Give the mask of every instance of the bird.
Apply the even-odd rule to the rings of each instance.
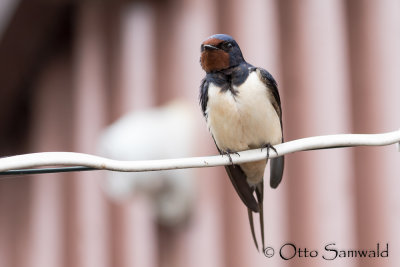
[[[263,207],[264,187],[263,175],[268,161],[270,148],[276,152],[274,146],[284,142],[283,138],[282,115],[281,102],[276,81],[268,71],[260,67],[256,67],[246,62],[239,46],[232,36],[225,34],[215,34],[202,41],[201,48],[200,65],[206,74],[200,85],[199,103],[209,131],[220,154],[228,156],[231,164],[224,167],[238,195],[247,208],[251,233],[256,249],[259,250],[254,228],[253,213],[259,213],[260,228],[263,250],[265,249]],[[267,160],[237,164],[233,164],[230,154],[255,148],[267,149]],[[284,156],[279,156],[270,160],[270,186],[275,189],[281,183],[284,167]]]

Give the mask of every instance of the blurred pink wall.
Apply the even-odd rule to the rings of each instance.
[[[209,35],[222,32],[235,36],[247,61],[270,71],[278,81],[282,102],[285,140],[335,133],[377,133],[399,129],[400,96],[398,72],[400,63],[400,2],[393,0],[376,1],[358,0],[353,1],[319,0],[296,1],[192,0],[144,1],[69,1],[21,0],[0,38],[0,90],[2,97],[0,101],[0,156],[41,151],[70,151],[96,153],[98,137],[106,126],[127,112],[161,105],[173,99],[182,98],[197,110],[198,140],[193,156],[217,154],[198,105],[198,93],[200,82],[204,74],[199,65],[200,43]],[[399,154],[393,146],[388,147],[332,149],[291,154],[286,157],[286,168],[282,184],[275,190],[265,188],[266,244],[276,250],[271,259],[256,251],[250,234],[246,209],[234,191],[223,168],[200,169],[196,171],[197,192],[192,217],[186,225],[174,228],[162,227],[155,222],[154,213],[147,199],[136,195],[129,201],[118,203],[111,201],[101,189],[102,172],[39,175],[0,180],[0,266],[77,266],[153,267],[191,266],[399,266],[400,262],[400,216],[396,213],[400,205]],[[335,242],[338,249],[375,249],[378,242],[383,250],[389,243],[389,258],[339,258],[329,261],[323,259],[324,247]],[[297,257],[287,261],[279,257],[279,248],[288,242],[301,249],[318,250],[317,258]]]

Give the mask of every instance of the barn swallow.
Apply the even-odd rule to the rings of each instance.
[[[206,73],[200,87],[200,104],[210,132],[218,150],[221,155],[257,148],[267,148],[267,160],[240,164],[233,164],[225,166],[226,171],[237,193],[247,208],[252,237],[258,251],[258,243],[255,235],[253,217],[253,212],[259,213],[262,243],[263,251],[264,247],[263,196],[263,178],[270,148],[276,151],[273,146],[283,142],[282,114],[280,98],[276,82],[270,73],[262,68],[256,67],[246,62],[237,43],[231,36],[224,34],[218,34],[208,37],[201,45],[201,56],[200,60],[201,66]],[[284,165],[284,156],[271,159],[270,168],[270,186],[275,189],[282,180]]]

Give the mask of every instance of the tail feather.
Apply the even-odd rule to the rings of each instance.
[[[259,208],[259,216],[260,228],[262,244],[262,250],[264,251],[265,247],[264,228],[263,207],[263,186],[264,188],[263,182],[262,182],[257,185],[255,190],[257,198],[257,204]],[[252,210],[248,209],[248,214],[250,227],[253,240],[257,250],[259,250],[258,244],[255,232],[254,225],[254,221],[253,217]]]
[[[263,191],[264,185],[263,180],[262,182],[258,184],[255,191],[256,191],[256,194],[258,202],[260,212],[259,213],[260,228],[261,232],[262,244],[262,249],[264,252],[265,246],[264,228],[264,224],[263,207]]]
[[[253,195],[254,189],[249,186],[246,176],[243,171],[239,165],[227,165],[225,167],[229,177],[236,191],[243,202],[248,208],[254,212],[259,212],[259,206],[256,200]]]
[[[252,237],[257,250],[257,251],[259,250],[258,245],[257,239],[255,234],[254,225],[253,214],[252,210],[248,209],[248,214],[249,222],[251,230]]]

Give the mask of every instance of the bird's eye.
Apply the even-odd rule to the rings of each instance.
[[[222,49],[227,50],[231,49],[232,48],[232,44],[229,42],[226,42],[222,43]]]
[[[202,43],[201,48],[201,52],[205,51],[204,50],[204,45]]]

